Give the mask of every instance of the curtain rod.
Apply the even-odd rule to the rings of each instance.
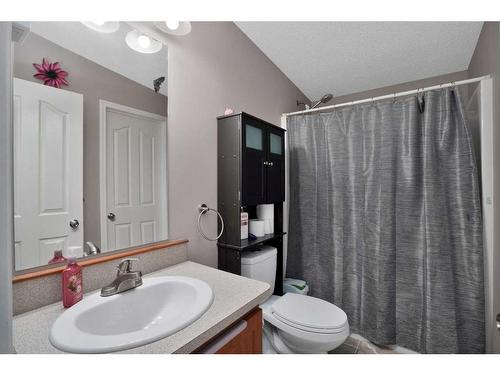
[[[490,78],[490,75],[486,75],[480,77],[442,84],[428,87],[422,88],[401,92],[375,97],[354,101],[347,102],[305,110],[288,113],[284,113],[282,116],[286,117],[296,115],[312,113],[336,108],[341,107],[370,102],[410,95],[427,91],[434,90],[442,88],[462,85],[481,81],[481,80]]]

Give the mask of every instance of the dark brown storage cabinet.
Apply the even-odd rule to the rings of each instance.
[[[251,251],[263,244],[268,244],[278,249],[278,262],[275,294],[282,294],[283,242],[283,203],[285,199],[285,131],[281,128],[243,112],[236,114],[218,117],[218,210],[225,221],[225,230],[218,243],[218,265],[220,269],[241,275],[241,254],[245,251]],[[256,205],[274,203],[274,226],[275,232],[259,238],[253,241],[246,239],[241,241],[241,223],[240,214],[242,206],[248,213],[251,219],[256,217]]]
[[[244,113],[239,115],[241,138],[241,202],[243,206],[247,206],[256,205],[264,203],[278,203],[283,202],[285,197],[284,184],[285,175],[284,164],[284,130]]]

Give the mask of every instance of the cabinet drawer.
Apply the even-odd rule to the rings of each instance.
[[[262,312],[260,308],[255,309],[240,320],[195,351],[195,353],[202,354],[262,354]]]

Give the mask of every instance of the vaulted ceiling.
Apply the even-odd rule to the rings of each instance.
[[[468,69],[482,26],[482,22],[236,22],[237,26],[270,58],[309,99],[313,100],[327,93],[339,96]]]

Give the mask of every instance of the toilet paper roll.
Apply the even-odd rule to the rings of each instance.
[[[264,220],[265,222],[265,234],[275,233],[274,232],[274,204],[263,204],[257,206],[257,216],[260,220]]]
[[[264,219],[264,228],[265,234],[269,234],[273,233],[273,220],[269,218],[265,218],[267,219]]]
[[[274,219],[274,204],[263,204],[257,206],[257,217],[261,220],[268,219]]]
[[[265,224],[264,220],[261,220],[253,219],[249,221],[249,233],[251,233],[257,237],[261,237],[265,235]]]

